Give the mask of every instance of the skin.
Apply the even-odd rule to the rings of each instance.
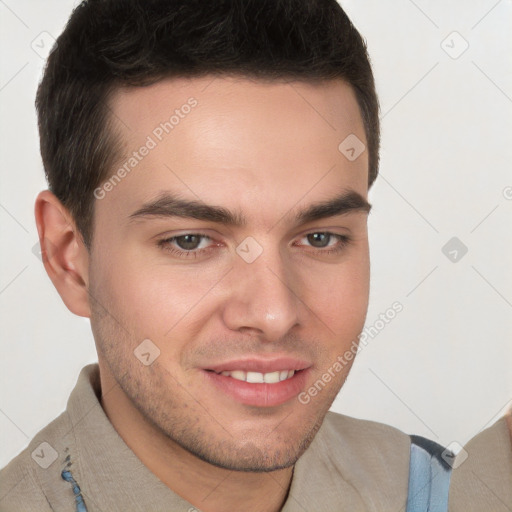
[[[305,406],[296,397],[274,407],[257,407],[238,402],[207,382],[204,370],[210,364],[248,356],[266,358],[289,355],[310,362],[305,391],[348,349],[364,326],[369,293],[369,258],[366,211],[358,210],[297,225],[294,215],[301,209],[351,190],[367,199],[368,164],[367,153],[350,162],[337,147],[351,133],[365,142],[364,129],[353,90],[340,80],[311,83],[260,82],[243,78],[205,78],[164,80],[149,87],[118,90],[111,99],[113,125],[125,148],[120,166],[172,112],[193,97],[198,103],[122,181],[95,203],[93,243],[89,254],[67,209],[48,191],[41,192],[36,201],[36,219],[42,247],[52,252],[45,260],[45,268],[69,310],[90,319],[98,353],[102,391],[102,406],[116,430],[143,463],[171,489],[205,512],[225,510],[278,511],[286,499],[295,462],[309,445],[350,370],[350,362]],[[247,224],[239,226],[187,218],[153,216],[129,220],[131,214],[164,191],[243,214]],[[172,251],[180,248],[176,241],[158,246],[159,240],[196,232],[209,236],[200,243],[206,252],[184,255]],[[161,353],[151,365],[145,367],[133,352],[144,339],[150,339]],[[253,263],[246,263],[235,250],[250,235],[264,251]],[[327,232],[350,237],[350,242],[341,249],[338,237],[331,237],[327,247],[313,246],[309,234]]]

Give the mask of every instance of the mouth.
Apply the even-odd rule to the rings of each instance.
[[[260,407],[276,407],[292,400],[305,388],[311,366],[309,362],[283,358],[271,361],[253,360],[235,361],[217,365],[212,368],[203,369],[203,373],[209,386],[229,399],[245,405]]]

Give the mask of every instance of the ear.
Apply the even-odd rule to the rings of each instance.
[[[47,189],[38,194],[35,204],[35,216],[43,262],[47,273],[65,304],[70,311],[79,316],[90,317],[90,310],[88,296],[88,269],[89,255],[86,247],[71,215],[54,194]]]

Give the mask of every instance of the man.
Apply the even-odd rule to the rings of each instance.
[[[97,0],[80,3],[51,54],[37,96],[41,150],[50,190],[38,194],[35,211],[46,271],[70,312],[90,318],[99,362],[83,369],[64,413],[42,431],[1,473],[2,491],[0,510],[138,510],[357,511],[418,510],[408,497],[411,457],[432,447],[425,441],[412,453],[410,437],[390,427],[327,412],[352,366],[368,305],[369,267],[367,226],[368,190],[377,176],[379,139],[378,103],[364,42],[335,0],[234,0],[223,2],[152,0]]]

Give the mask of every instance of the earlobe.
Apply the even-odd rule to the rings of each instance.
[[[65,304],[71,312],[79,316],[90,317],[90,312],[88,296],[88,271],[89,253],[71,215],[54,194],[47,189],[38,194],[35,204],[35,215],[43,263],[47,273]]]

